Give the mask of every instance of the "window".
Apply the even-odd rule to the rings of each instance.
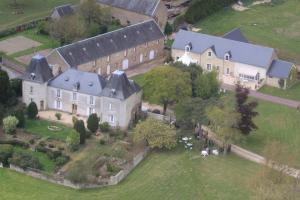
[[[30,86],[30,92],[32,95],[33,91],[33,86]]]
[[[212,68],[211,64],[207,64],[207,70],[210,71],[212,70]]]
[[[208,52],[208,56],[211,57],[212,56],[212,52]]]
[[[89,107],[89,111],[88,115],[90,115],[94,113],[95,113],[95,109],[91,107]]]
[[[58,100],[56,102],[56,107],[57,109],[61,109],[61,102],[62,101]]]
[[[112,123],[116,122],[115,121],[114,115],[110,115],[109,117],[109,121]]]
[[[107,56],[107,62],[110,62],[110,56]]]
[[[191,51],[191,47],[188,45],[185,46],[185,51],[188,52],[190,52]]]
[[[230,73],[230,72],[229,68],[226,68],[226,74],[229,75]]]
[[[136,51],[136,47],[135,46],[133,50],[134,50],[135,53]]]
[[[93,105],[95,104],[94,99],[94,97],[92,96],[90,96],[90,104]]]
[[[227,60],[228,61],[230,57],[227,53],[225,56],[225,60]]]
[[[73,101],[76,101],[77,99],[77,93],[73,93]]]
[[[124,52],[124,57],[126,57],[128,52],[127,51],[126,49]]]
[[[109,110],[112,110],[112,105],[113,104],[109,103]]]
[[[57,89],[57,94],[56,95],[57,97],[61,97],[61,93],[60,89]]]

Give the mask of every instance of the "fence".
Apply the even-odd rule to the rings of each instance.
[[[100,184],[80,184],[74,183],[69,180],[65,179],[61,176],[57,175],[49,175],[41,173],[39,170],[31,169],[27,169],[25,170],[17,166],[10,164],[9,169],[17,172],[25,174],[32,177],[47,181],[56,184],[61,185],[75,189],[88,189],[104,187],[105,186],[116,185],[124,179],[141,161],[145,158],[149,151],[148,147],[147,149],[146,149],[135,156],[131,164],[128,168],[122,170],[117,174],[115,176],[111,176],[109,180],[105,181]],[[0,168],[4,167],[3,166],[1,162],[0,164]]]

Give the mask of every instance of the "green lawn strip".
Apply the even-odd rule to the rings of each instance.
[[[3,29],[11,28],[23,23],[31,21],[37,19],[49,16],[54,7],[57,6],[69,3],[73,4],[77,4],[81,0],[43,0],[41,3],[41,0],[18,0],[17,2],[21,3],[22,5],[20,6],[23,13],[24,14],[15,14],[15,10],[14,8],[10,6],[11,1],[7,0],[1,0],[0,3],[0,30],[5,30]]]
[[[26,124],[25,131],[29,132],[33,134],[38,135],[42,137],[47,137],[55,139],[57,139],[65,141],[65,140],[70,133],[70,132],[72,129],[61,124],[48,121],[44,120],[29,120],[29,118],[26,122]],[[50,131],[48,128],[48,126],[52,126],[53,125],[58,127],[62,129],[59,131]]]
[[[241,146],[254,152],[260,154],[262,153],[264,148],[269,141],[279,141],[288,146],[290,152],[296,155],[300,155],[300,147],[299,149],[300,141],[300,133],[299,135],[300,125],[299,121],[300,117],[300,113],[296,109],[290,108],[285,106],[259,100],[259,105],[257,109],[259,116],[255,117],[255,122],[258,127],[258,130],[253,131],[250,135],[246,137],[246,140],[241,143]],[[297,157],[297,166],[294,167],[300,168],[300,157]]]
[[[28,149],[24,149],[20,147],[15,147],[14,150],[16,152],[25,152],[29,153],[33,156],[37,158],[40,162],[42,166],[42,171],[49,173],[53,172],[55,168],[55,163],[50,159],[48,157],[45,153],[32,151]]]
[[[286,89],[288,90],[283,90],[278,88],[267,86],[262,87],[259,91],[263,93],[267,94],[284,98],[300,101],[300,82],[298,82],[290,88]]]
[[[231,9],[225,9],[195,24],[196,27],[201,28],[201,32],[216,35],[222,35],[234,28],[239,27],[249,40],[255,43],[275,48],[278,52],[280,58],[300,63],[300,42],[299,44],[300,28],[299,22],[300,20],[300,5],[298,0],[288,0],[283,3],[274,6],[268,5],[260,5],[252,7],[248,10],[241,12],[235,11]]]
[[[199,153],[177,150],[172,152],[160,153],[152,153],[123,181],[119,185],[105,188],[79,191],[52,184],[4,169],[0,169],[0,196],[7,200],[14,199],[32,200],[39,199],[71,199],[75,200],[79,199],[102,200],[108,199],[112,200],[117,199],[129,200],[142,199],[146,200],[163,199],[169,199],[176,200],[187,199],[191,200],[195,199],[216,200],[214,199],[231,200],[250,199],[254,193],[249,185],[253,176],[258,171],[259,166],[253,163],[237,157],[233,155],[214,157],[212,156],[205,159],[201,157],[195,158]]]

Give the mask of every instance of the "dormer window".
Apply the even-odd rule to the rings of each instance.
[[[231,54],[227,53],[224,55],[224,59],[227,61],[231,60],[230,59],[230,55]]]
[[[32,80],[34,80],[36,76],[35,73],[31,73],[30,76]]]
[[[209,58],[210,57],[212,56],[212,52],[209,51],[208,54]]]
[[[185,52],[190,52],[192,49],[192,43],[190,41],[185,47]]]

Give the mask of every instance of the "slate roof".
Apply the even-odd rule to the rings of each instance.
[[[140,87],[133,81],[129,80],[128,79],[125,73],[121,71],[117,71],[112,74],[109,80],[107,80],[101,76],[95,73],[85,72],[74,69],[68,69],[68,70],[59,75],[53,79],[49,81],[48,85],[52,87],[66,90],[71,91],[76,91],[79,93],[102,97],[100,96],[104,96],[123,100],[126,99],[134,93],[140,91]]]
[[[215,53],[218,58],[223,59],[225,54],[230,52],[231,60],[235,62],[251,65],[263,68],[268,70],[272,61],[272,56],[275,50],[272,48],[237,41],[215,36],[198,33],[188,31],[180,30],[176,35],[175,40],[172,46],[173,49],[185,50],[185,46],[190,43],[191,43],[193,47],[190,52],[201,54],[206,50],[213,47]]]
[[[45,57],[40,55],[36,55],[34,56],[33,56],[31,61],[24,74],[22,78],[24,80],[41,83],[44,83],[53,78],[52,70],[51,69]]]
[[[242,42],[248,43],[249,42],[245,36],[244,35],[239,28],[235,28],[237,29],[234,29],[224,35],[223,38],[224,38],[237,41]]]
[[[66,4],[68,5],[64,5],[56,7],[53,9],[57,11],[60,17],[62,17],[73,14],[74,12],[74,11],[70,4]]]
[[[268,73],[268,76],[272,77],[281,78],[285,79],[288,78],[292,69],[295,65],[292,63],[282,60],[274,60],[271,65],[270,69]]]
[[[153,16],[158,5],[160,1],[161,0],[96,0],[100,3],[105,4],[110,6],[119,8],[131,11],[142,14],[144,15]]]
[[[133,25],[94,37],[90,38],[71,44],[58,48],[56,49],[59,53],[71,67],[75,67],[82,64],[87,63],[112,54],[149,42],[164,38],[164,35],[155,21],[151,20],[145,22]]]
[[[118,70],[113,73],[107,82],[107,84],[102,93],[102,97],[103,96],[120,99],[126,99],[134,93],[138,92],[141,90],[139,86],[133,81],[128,79],[125,73],[122,71],[121,71]]]

